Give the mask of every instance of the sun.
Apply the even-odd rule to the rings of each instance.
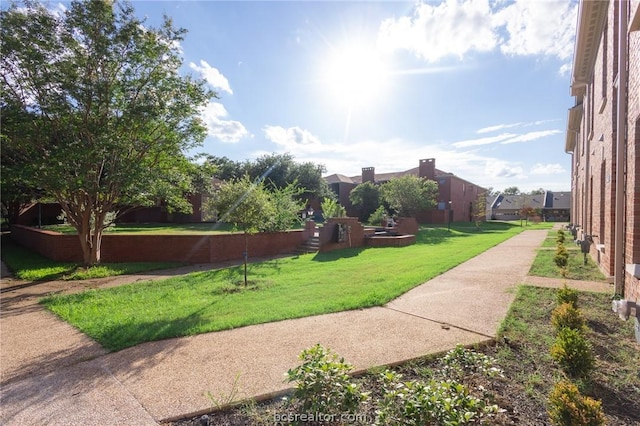
[[[333,98],[337,99],[350,106],[366,103],[372,101],[382,93],[388,79],[388,72],[385,62],[379,52],[371,47],[353,44],[332,51],[327,59],[324,74],[324,79]]]

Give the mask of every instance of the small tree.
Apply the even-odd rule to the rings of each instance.
[[[251,181],[246,174],[243,178],[226,182],[214,193],[208,202],[207,207],[216,211],[220,220],[231,224],[244,233],[245,240],[244,261],[244,285],[248,284],[247,275],[248,247],[249,235],[259,232],[271,218],[276,215],[276,210],[270,198],[269,192],[265,189],[263,181]]]
[[[335,200],[331,198],[327,197],[322,201],[321,206],[322,211],[325,218],[336,217],[346,217],[346,209]]]
[[[534,208],[527,206],[523,206],[520,210],[519,215],[520,213],[521,221],[521,227],[522,225],[522,219],[525,219],[525,227],[527,224],[528,218],[536,215],[536,211]]]
[[[371,182],[365,182],[358,185],[350,192],[349,197],[352,204],[360,209],[360,215],[359,219],[364,222],[369,218],[372,213],[376,211],[380,205],[380,190],[378,186]]]
[[[398,215],[407,217],[414,216],[419,212],[435,207],[436,201],[436,197],[438,193],[438,187],[435,181],[425,179],[412,175],[408,175],[401,177],[392,179],[381,186],[381,194],[382,198]]]
[[[483,192],[478,195],[477,199],[473,202],[472,207],[472,217],[475,222],[476,228],[479,229],[481,224],[486,218],[486,207],[487,193]]]

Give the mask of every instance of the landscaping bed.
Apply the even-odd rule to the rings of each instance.
[[[501,425],[550,425],[548,399],[553,387],[565,374],[549,353],[554,340],[554,330],[551,324],[551,313],[557,305],[557,289],[520,287],[516,298],[500,329],[496,342],[474,349],[479,355],[461,375],[451,368],[450,360],[441,356],[426,357],[390,369],[393,373],[402,375],[402,382],[428,383],[433,380],[440,381],[454,378],[469,389],[468,399],[476,398],[487,406],[496,404],[499,412],[468,422]],[[633,326],[631,322],[624,322],[611,312],[609,295],[603,294],[580,292],[578,305],[585,318],[588,329],[586,335],[593,349],[596,362],[594,371],[586,378],[578,381],[578,387],[583,394],[601,401],[607,425],[640,425],[640,371],[640,348],[633,338]],[[286,421],[278,423],[276,419],[288,419],[304,413],[295,399],[290,396],[262,402],[247,401],[233,408],[166,424],[176,426],[215,425],[268,425],[296,423]],[[343,422],[306,422],[298,424],[373,424],[381,408],[388,410],[380,402],[385,392],[380,379],[383,369],[376,369],[354,379],[359,391],[370,392],[368,402],[360,404],[358,410]],[[490,377],[472,365],[488,365],[477,361],[485,356],[492,361],[491,366],[501,370],[501,374]],[[212,396],[212,408],[232,401],[232,395]]]

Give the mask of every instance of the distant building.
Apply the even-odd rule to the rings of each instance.
[[[572,220],[579,228],[578,238],[583,240],[590,237],[594,240],[589,253],[606,275],[613,277],[615,292],[630,300],[640,303],[640,0],[605,1],[580,0],[572,72],[571,93],[575,98],[575,104],[568,112],[565,152],[571,154],[572,170]]]
[[[501,194],[487,198],[487,203],[490,207],[488,210],[490,220],[514,220],[521,219],[521,211],[525,208],[534,208],[542,221],[556,221],[569,222],[570,218],[571,196],[571,192],[557,192],[547,191],[543,194],[529,195],[505,195]]]
[[[362,168],[362,175],[349,177],[341,174],[335,174],[324,177],[330,187],[337,196],[340,203],[347,211],[347,215],[355,217],[359,215],[358,209],[352,205],[349,199],[349,194],[353,188],[364,182],[372,182],[376,184],[382,184],[394,178],[411,175],[433,180],[438,184],[439,192],[436,199],[437,203],[435,209],[427,210],[418,215],[416,219],[421,223],[446,223],[450,221],[472,221],[472,206],[479,196],[484,196],[486,189],[460,178],[453,174],[435,168],[435,159],[424,159],[419,161],[418,167],[399,172],[375,174],[375,167]]]

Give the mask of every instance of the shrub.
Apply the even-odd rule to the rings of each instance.
[[[388,213],[384,207],[385,206],[380,206],[369,216],[368,220],[368,224],[376,226],[380,226],[382,222],[388,215]]]
[[[336,217],[346,217],[346,209],[341,205],[337,201],[330,198],[326,198],[322,201],[321,206],[322,212],[325,219]]]
[[[296,382],[295,389],[293,394],[294,400],[300,401],[302,412],[320,413],[327,414],[355,413],[361,401],[368,399],[368,394],[359,391],[359,386],[353,383],[349,374],[353,367],[328,349],[318,344],[313,347],[302,351],[299,357],[303,362],[300,366],[289,370],[287,374],[289,382]]]
[[[601,402],[585,396],[581,395],[576,385],[568,381],[564,380],[557,383],[554,387],[549,398],[549,413],[550,419],[553,425],[562,426],[572,426],[576,425],[593,426],[605,425],[605,417],[601,406]]]
[[[498,405],[487,405],[484,401],[469,394],[467,387],[455,381],[449,380],[440,382],[432,380],[427,383],[415,381],[401,382],[401,375],[386,370],[381,376],[384,393],[378,404],[376,424],[381,425],[414,425],[419,426],[431,424],[446,425],[457,425],[471,423],[477,423],[480,419],[489,417],[498,412]]]
[[[455,348],[447,352],[442,359],[444,364],[443,373],[448,377],[462,378],[466,373],[479,373],[491,378],[498,376],[502,376],[502,369],[494,367],[495,359],[486,355],[466,348],[459,343]]]
[[[557,267],[561,269],[561,273],[563,277],[566,276],[566,266],[567,268],[569,254],[566,248],[563,244],[558,244],[554,258],[554,261]]]
[[[584,318],[579,310],[575,308],[573,304],[569,303],[563,303],[553,310],[551,317],[551,323],[558,332],[564,328],[568,328],[582,331],[585,327],[585,322]]]
[[[561,328],[558,332],[555,342],[551,349],[551,354],[554,360],[559,363],[565,372],[574,377],[586,377],[594,367],[595,362],[591,346],[581,331],[570,328]]]
[[[557,241],[558,245],[563,244],[564,244],[566,238],[565,236],[565,232],[561,229],[557,231]]]
[[[558,304],[570,303],[575,308],[577,308],[578,300],[578,296],[579,294],[577,290],[569,288],[565,283],[562,289],[558,290],[557,299]]]

